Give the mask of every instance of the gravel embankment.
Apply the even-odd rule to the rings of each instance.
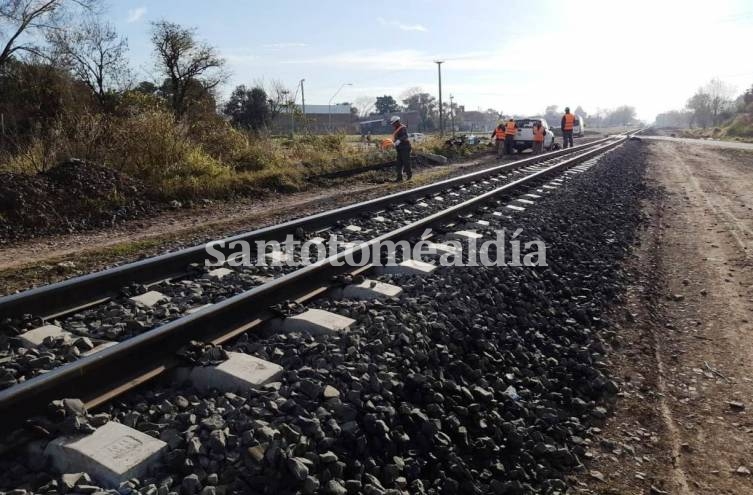
[[[102,411],[112,418],[164,439],[171,447],[164,463],[149,479],[133,480],[119,492],[205,494],[219,493],[304,494],[487,494],[565,493],[565,476],[581,463],[618,388],[606,373],[611,332],[604,316],[609,307],[618,303],[624,281],[619,262],[628,254],[641,221],[640,204],[645,157],[642,143],[630,142],[601,160],[588,172],[571,179],[564,189],[543,199],[508,223],[508,228],[522,227],[521,240],[541,239],[546,242],[548,267],[442,268],[429,277],[399,279],[404,292],[399,299],[382,302],[322,301],[315,305],[357,319],[356,325],[347,334],[314,338],[296,334],[247,336],[226,349],[244,351],[282,365],[287,370],[280,384],[248,394],[201,394],[189,388],[165,384],[117,400]],[[38,493],[63,493],[61,478],[47,473],[40,465],[6,461],[0,476],[0,487],[17,487]],[[77,482],[93,492],[89,479]]]
[[[248,266],[234,267],[232,273],[220,279],[207,275],[213,267],[196,266],[187,267],[187,274],[149,287],[136,284],[122,288],[117,296],[105,303],[48,323],[55,324],[71,334],[71,338],[47,339],[40,347],[29,349],[15,336],[44,324],[38,315],[24,315],[21,319],[0,319],[0,390],[77,359],[102,341],[122,341],[181,317],[189,310],[222,301],[259,285],[269,278],[275,278],[296,270],[293,266],[271,267]],[[320,235],[326,238],[333,234],[341,242],[360,242],[380,235],[518,179],[526,174],[522,171],[515,171],[499,177],[497,181],[487,180],[477,181],[462,188],[390,208],[378,215],[372,213],[351,218],[334,225],[326,232],[301,232],[298,239],[309,239]],[[166,296],[166,300],[151,308],[139,307],[128,298],[152,290],[158,291]],[[347,227],[355,227],[361,230],[351,231]]]
[[[0,172],[0,244],[18,240],[99,227],[109,227],[131,219],[160,212],[161,207],[148,199],[149,192],[143,183],[112,169],[77,160],[71,160],[61,163],[42,173],[34,175]]]

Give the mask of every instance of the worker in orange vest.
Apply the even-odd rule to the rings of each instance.
[[[533,127],[533,147],[532,151],[534,155],[542,154],[543,150],[543,145],[545,132],[543,127],[540,121],[537,121]]]
[[[565,113],[562,118],[561,123],[561,127],[563,135],[563,148],[568,148],[568,142],[570,147],[573,147],[573,129],[577,121],[577,119],[575,115],[571,113],[569,107],[565,107]]]
[[[505,128],[504,124],[500,121],[491,136],[495,143],[495,151],[498,159],[500,158],[504,150],[505,132]]]
[[[509,155],[513,153],[513,149],[514,139],[517,133],[517,127],[514,119],[510,118],[506,124],[505,129],[505,153]]]
[[[393,116],[390,120],[394,130],[392,137],[392,141],[397,152],[396,173],[396,182],[401,182],[403,179],[403,172],[405,172],[408,180],[412,179],[412,172],[410,159],[411,157],[411,144],[408,137],[407,128],[401,121],[400,116]]]

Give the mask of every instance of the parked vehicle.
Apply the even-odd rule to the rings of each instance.
[[[529,118],[516,120],[518,130],[514,140],[513,147],[517,152],[533,148],[533,126],[537,123],[541,123],[545,130],[544,141],[544,148],[548,151],[556,147],[555,142],[554,135],[545,119],[541,117],[533,117]]]
[[[416,132],[412,133],[409,133],[408,136],[411,141],[418,142],[424,141],[426,139],[426,135],[422,133]]]
[[[575,117],[576,118],[573,129],[573,135],[579,137],[583,137],[585,129],[585,126],[583,117],[576,114]]]

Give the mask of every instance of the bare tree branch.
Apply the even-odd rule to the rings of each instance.
[[[263,89],[267,95],[270,112],[270,116],[271,120],[274,120],[276,116],[280,114],[283,108],[287,105],[289,97],[290,91],[280,79],[273,79],[267,82],[262,78],[254,81],[254,86],[258,87]]]
[[[49,31],[59,29],[67,15],[74,9],[92,10],[96,7],[98,0],[0,0],[0,54],[0,69],[9,60],[14,53],[24,51],[30,53],[38,54],[42,51],[34,45],[34,41],[38,41],[35,37]]]
[[[365,117],[372,113],[375,109],[376,97],[362,96],[355,99],[354,103],[354,107],[357,109],[359,117]]]
[[[170,101],[176,115],[181,115],[185,113],[190,103],[187,99],[189,91],[202,88],[204,92],[209,92],[227,79],[228,75],[224,70],[225,62],[214,47],[195,39],[195,30],[181,27],[177,24],[165,21],[160,21],[153,24],[152,42],[155,48],[158,69],[167,76],[170,86]]]
[[[52,31],[48,33],[48,39],[53,48],[53,55],[78,78],[86,84],[96,95],[101,104],[104,104],[108,93],[114,89],[123,85],[124,80],[128,78],[128,67],[125,55],[127,51],[127,40],[119,36],[112,25],[101,23],[97,18],[89,17],[74,29]]]

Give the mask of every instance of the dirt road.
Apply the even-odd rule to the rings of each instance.
[[[699,139],[679,138],[667,136],[645,136],[641,135],[640,138],[643,139],[665,141],[690,145],[696,145],[716,147],[744,150],[753,150],[753,143],[748,143],[728,141],[712,140]]]
[[[652,157],[648,179],[650,186],[664,190],[645,206],[650,222],[629,270],[632,282],[625,311],[614,316],[620,326],[611,364],[622,385],[621,399],[615,403],[616,413],[602,429],[605,440],[591,447],[592,461],[575,482],[578,493],[651,494],[752,494],[753,490],[753,264],[753,153],[657,141],[650,145]]]

